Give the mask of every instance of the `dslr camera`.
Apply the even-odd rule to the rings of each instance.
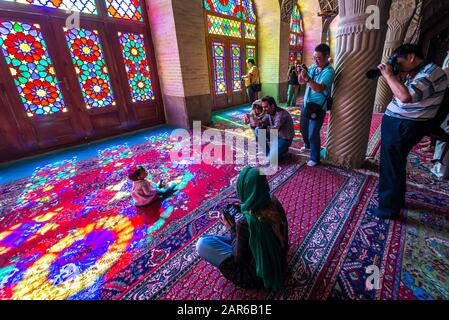
[[[232,204],[228,204],[224,210],[223,213],[224,218],[231,224],[233,224],[237,215],[241,213],[239,204],[237,203],[230,203]]]
[[[396,55],[393,55],[389,57],[386,63],[388,65],[392,66],[394,75],[398,75],[400,72],[399,67],[397,63],[397,59],[400,57]],[[382,75],[380,70],[377,68],[369,70],[366,74],[366,77],[371,80],[375,80],[376,79]]]

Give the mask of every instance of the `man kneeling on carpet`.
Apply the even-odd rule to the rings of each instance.
[[[132,182],[132,190],[131,195],[135,203],[136,207],[144,207],[148,206],[156,200],[158,195],[166,195],[175,190],[177,184],[170,182],[172,183],[165,184],[162,180],[158,183],[151,182],[146,179],[148,175],[147,171],[141,166],[137,166],[128,170],[128,177]]]
[[[288,225],[284,209],[278,200],[271,195],[267,178],[258,169],[247,166],[243,169],[238,178],[236,186],[238,196],[241,202],[239,205],[234,204],[237,208],[235,217],[231,214],[225,214],[221,217],[221,221],[231,233],[231,237],[215,235],[204,236],[199,239],[196,246],[197,251],[200,256],[219,269],[224,276],[238,286],[246,289],[267,288],[277,292],[283,285],[286,274],[288,243]]]
[[[282,108],[278,107],[274,97],[267,96],[261,99],[263,108],[266,114],[259,124],[258,128],[256,128],[256,141],[259,136],[259,129],[267,129],[267,143],[266,148],[268,159],[272,164],[275,159],[281,159],[281,157],[287,154],[292,143],[295,135],[293,119],[288,111]],[[274,141],[270,141],[270,130],[277,130],[278,134],[278,138]]]

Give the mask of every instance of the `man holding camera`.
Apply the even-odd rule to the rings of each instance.
[[[271,163],[273,163],[274,159],[279,159],[286,154],[287,154],[292,143],[295,135],[293,119],[288,111],[277,106],[277,104],[274,98],[269,96],[261,98],[263,108],[266,114],[260,123],[258,128],[256,130],[256,140],[259,135],[259,129],[268,129],[267,138],[270,138],[269,130],[278,130],[278,139],[274,141],[267,141],[266,149],[268,158]]]
[[[301,65],[299,60],[295,60],[295,63],[289,68],[287,76],[288,76],[288,80],[287,103],[287,107],[296,106],[296,102],[300,87],[299,85],[298,78],[300,70]]]
[[[304,146],[300,151],[310,151],[310,159],[306,165],[312,167],[317,166],[320,162],[321,141],[320,137],[320,133],[328,107],[327,104],[330,100],[331,92],[335,74],[334,68],[329,64],[330,50],[329,46],[325,44],[320,44],[315,49],[313,56],[314,64],[308,70],[305,65],[302,65],[298,81],[301,84],[307,83],[307,87],[305,92],[304,103],[301,114],[300,125],[300,129],[304,142]]]
[[[416,44],[403,44],[393,52],[388,64],[381,64],[377,67],[392,91],[394,96],[388,107],[382,121],[381,132],[381,144],[379,190],[379,206],[374,212],[379,218],[388,219],[398,218],[401,210],[405,205],[406,179],[406,172],[407,156],[412,149],[429,131],[429,121],[435,117],[438,111],[448,84],[448,79],[444,71],[434,63],[427,63],[421,50]]]

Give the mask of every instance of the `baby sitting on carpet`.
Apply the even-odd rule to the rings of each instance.
[[[133,182],[132,187],[131,195],[134,201],[136,207],[145,207],[149,205],[156,200],[158,195],[166,195],[175,190],[176,184],[170,182],[166,184],[161,180],[158,184],[145,179],[148,175],[147,171],[142,166],[138,166],[128,170],[128,178]]]

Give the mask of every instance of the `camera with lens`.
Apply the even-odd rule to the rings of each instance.
[[[398,58],[398,56],[396,55],[391,55],[393,56],[389,57],[386,63],[388,65],[392,66],[394,75],[398,75],[400,72],[399,67],[397,62]],[[366,77],[371,80],[375,80],[376,79],[382,75],[381,71],[377,68],[369,70],[366,74]]]
[[[240,214],[241,213],[240,209],[240,205],[237,203],[232,203],[227,205],[223,212],[223,215],[228,222],[232,224],[236,218],[236,216]]]

